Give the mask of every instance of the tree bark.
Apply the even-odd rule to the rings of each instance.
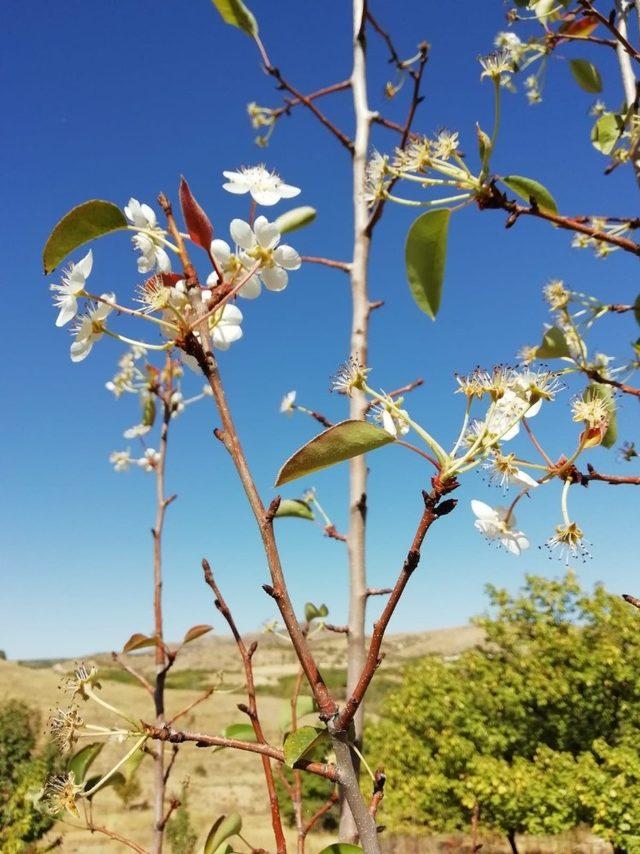
[[[367,273],[370,243],[368,231],[368,210],[364,195],[364,185],[372,115],[369,109],[367,95],[365,30],[366,0],[353,0],[353,67],[351,79],[356,129],[354,139],[353,172],[354,243],[350,279],[352,302],[352,323],[349,355],[363,366],[367,365],[368,347],[368,325],[370,308],[367,290]],[[365,664],[366,566],[365,544],[367,485],[367,463],[365,455],[350,460],[349,501],[349,525],[347,537],[349,572],[349,599],[347,677],[347,697],[353,692]],[[341,806],[340,839],[351,842],[355,837],[355,823],[345,798]],[[365,418],[367,407],[366,397],[360,390],[354,390],[350,399],[349,418],[360,420]],[[361,703],[354,719],[355,742],[361,750],[363,741],[364,707]],[[359,760],[354,756],[355,771],[359,771]]]
[[[512,854],[518,854],[518,850],[516,842],[516,835],[515,831],[508,831],[507,837],[511,850]]]

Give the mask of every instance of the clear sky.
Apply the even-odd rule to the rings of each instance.
[[[121,432],[136,420],[137,404],[131,397],[116,402],[104,388],[119,355],[117,342],[102,340],[83,364],[71,365],[68,332],[54,328],[55,315],[41,268],[41,249],[53,223],[73,205],[89,198],[153,201],[160,189],[175,196],[183,172],[224,238],[231,218],[246,215],[246,204],[223,191],[221,171],[263,160],[304,191],[298,201],[318,208],[316,224],[291,236],[291,243],[304,254],[348,258],[351,237],[350,166],[344,151],[302,109],[280,122],[266,151],[256,148],[246,114],[248,101],[276,107],[280,97],[259,67],[251,40],[221,23],[209,0],[123,0],[104,2],[5,2],[2,44],[3,258],[2,583],[0,597],[0,646],[12,657],[73,656],[121,646],[131,632],[151,630],[151,571],[152,477],[138,470],[116,475],[107,461],[110,451],[128,446]],[[467,209],[453,220],[443,308],[435,324],[417,311],[405,283],[402,245],[414,211],[390,207],[377,233],[371,268],[371,296],[387,303],[372,319],[372,381],[388,389],[422,376],[426,385],[409,399],[411,413],[447,444],[455,438],[464,402],[454,391],[453,372],[511,360],[523,343],[536,343],[547,315],[539,290],[551,277],[610,301],[633,301],[637,291],[637,262],[620,252],[604,261],[570,248],[570,236],[533,221],[504,231],[504,215]],[[290,419],[277,414],[282,393],[297,388],[300,401],[337,420],[345,414],[345,400],[328,394],[329,378],[346,355],[350,305],[344,274],[309,264],[293,275],[287,291],[243,303],[245,336],[220,361],[247,453],[266,501],[272,496],[275,473],[285,458],[317,430],[302,414]],[[166,636],[178,639],[189,625],[217,620],[198,565],[208,555],[243,630],[253,629],[275,613],[259,585],[269,579],[255,530],[226,454],[210,433],[217,423],[212,401],[204,401],[174,423],[167,489],[180,497],[170,509],[166,532]],[[565,63],[551,62],[542,106],[528,107],[523,92],[508,96],[494,169],[533,176],[547,185],[567,213],[637,213],[637,192],[628,169],[603,177],[604,160],[589,145],[591,97],[575,87]],[[432,46],[417,128],[429,134],[443,126],[459,130],[472,163],[475,157],[474,124],[491,122],[491,86],[480,82],[477,54],[487,53],[504,20],[503,0],[379,2],[372,6],[394,31],[405,56],[424,37]],[[501,493],[472,472],[459,492],[460,509],[432,530],[418,571],[392,623],[394,632],[458,625],[484,608],[483,584],[518,586],[525,572],[559,574],[565,569],[534,546],[519,559],[487,546],[473,528],[469,498],[502,504]],[[253,0],[253,7],[273,60],[300,89],[307,92],[350,75],[350,3]],[[395,578],[415,528],[427,472],[401,449],[387,448],[370,457],[369,582],[385,586]],[[576,568],[586,585],[602,579],[611,591],[638,593],[638,501],[631,489],[594,484],[571,499],[575,513],[593,546],[593,560]],[[279,526],[284,564],[294,602],[327,601],[335,623],[346,618],[346,553],[341,543],[324,539],[314,525],[286,519]],[[125,297],[139,280],[128,238],[119,234],[94,244],[93,286]],[[523,506],[518,520],[536,545],[543,543],[559,520],[559,490],[555,484]],[[346,465],[284,490],[291,497],[313,484],[339,529],[346,526]],[[540,436],[556,454],[572,446],[576,432],[569,420],[569,391],[535,421]],[[395,119],[404,112],[405,90],[388,106],[380,95],[390,72],[381,46],[372,37],[371,99]],[[632,317],[604,321],[597,337],[600,350],[617,352],[638,334]],[[323,105],[340,126],[350,131],[350,95],[344,92]],[[637,407],[622,401],[621,438],[632,439],[637,431]],[[622,98],[614,64],[598,57],[613,104]],[[602,470],[621,471],[613,453],[597,450],[588,456]],[[392,133],[378,129],[375,144],[386,151],[396,142]],[[200,389],[199,379],[187,377],[186,388]]]

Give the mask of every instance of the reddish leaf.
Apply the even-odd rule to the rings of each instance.
[[[599,24],[598,18],[594,15],[589,14],[566,22],[559,28],[559,33],[572,36],[585,38],[592,34]]]
[[[179,193],[180,201],[186,226],[192,241],[204,249],[208,252],[213,235],[213,227],[207,215],[193,196],[186,180],[183,176],[181,179]]]
[[[148,636],[141,633],[134,633],[129,639],[122,649],[124,653],[143,648],[151,646],[156,646],[157,642],[157,638],[154,636]]]
[[[207,633],[213,629],[212,625],[200,624],[192,627],[187,631],[184,637],[183,641],[183,645]]]

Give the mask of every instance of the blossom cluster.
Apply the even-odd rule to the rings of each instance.
[[[196,369],[198,363],[184,343],[190,338],[204,345],[203,336],[208,335],[215,349],[226,350],[242,337],[243,314],[234,302],[237,297],[256,299],[263,288],[275,292],[285,290],[291,272],[300,269],[301,257],[292,247],[282,242],[280,230],[262,214],[254,218],[255,205],[272,206],[284,199],[292,199],[300,193],[300,189],[286,183],[262,164],[224,172],[224,189],[234,195],[247,195],[252,199],[249,222],[235,217],[229,225],[233,248],[224,240],[214,238],[206,249],[213,268],[202,286],[172,272],[171,255],[181,255],[180,242],[190,235],[171,235],[168,229],[162,228],[152,207],[132,197],[123,208],[137,258],[138,273],[148,276],[136,289],[135,307],[118,304],[114,293],[93,294],[88,281],[93,269],[93,250],[63,271],[61,282],[51,285],[54,305],[58,311],[56,325],[64,326],[74,320],[71,359],[76,362],[85,360],[96,342],[106,335],[145,350],[168,350],[177,346],[185,363]],[[107,325],[111,313],[126,315],[155,323],[165,343],[141,342],[112,331]],[[122,393],[133,378],[130,359],[113,383],[114,393]]]

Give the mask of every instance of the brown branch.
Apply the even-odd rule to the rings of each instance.
[[[195,707],[208,699],[215,691],[215,686],[212,686],[202,694],[178,712],[168,721],[169,725],[173,724],[177,720],[189,712]]]
[[[419,46],[419,55],[417,68],[408,70],[413,82],[412,95],[404,125],[399,128],[394,127],[395,130],[399,130],[401,137],[399,148],[404,148],[411,137],[411,129],[417,108],[422,101],[421,89],[423,74],[428,58],[428,52],[429,48],[427,42],[422,42]],[[367,229],[369,237],[382,215],[386,199],[380,199],[375,207],[370,217]],[[398,180],[397,176],[389,183],[389,192]],[[391,124],[385,121],[379,122],[390,128]]]
[[[111,656],[113,661],[117,663],[121,668],[135,678],[142,687],[152,696],[154,695],[154,689],[151,683],[141,674],[127,663],[121,659],[119,654],[112,650]]]
[[[615,25],[613,16],[607,17],[597,10],[591,0],[577,0],[578,4],[588,15],[592,15],[600,21],[611,33],[616,41],[620,43],[624,49],[636,62],[640,62],[640,54],[629,42],[626,38]]]
[[[640,610],[640,599],[637,598],[629,594],[622,594],[622,598],[627,602],[636,608]]]
[[[336,712],[337,707],[314,659],[298,622],[287,590],[273,527],[273,520],[281,499],[276,497],[267,511],[257,490],[230,411],[213,351],[207,321],[199,323],[200,341],[192,334],[187,335],[181,345],[186,352],[195,357],[210,386],[216,406],[222,422],[222,430],[216,430],[215,434],[223,443],[232,459],[258,526],[271,576],[273,586],[271,592],[277,604],[298,658],[302,666],[321,714],[330,719]],[[171,207],[166,197],[160,196],[161,204],[171,231],[177,228],[171,214]],[[187,252],[182,242],[181,259],[185,275],[193,269]]]
[[[331,810],[331,809],[339,800],[339,794],[335,789],[324,805],[318,809],[316,813],[311,816],[304,826],[304,836],[309,835],[308,834],[322,817]]]
[[[305,96],[305,101],[312,101],[333,93],[345,90],[351,87],[351,81],[348,79],[328,86],[311,93]],[[292,108],[306,102],[297,96],[291,99],[284,98],[285,104],[281,107],[277,108],[272,111],[272,115],[277,119],[283,114],[289,114]]]
[[[615,388],[623,393],[638,397],[640,397],[640,389],[626,384],[613,379],[608,378],[604,376],[595,369],[583,369],[583,371],[589,378],[598,383],[608,385]]]
[[[421,378],[419,378],[403,386],[393,390],[387,393],[388,397],[395,398],[411,391],[423,385],[425,381]],[[376,400],[372,400],[367,405],[367,412],[378,402]]]
[[[365,667],[355,688],[333,725],[337,731],[345,731],[356,712],[365,695],[371,681],[380,662],[380,650],[385,633],[391,618],[408,582],[419,562],[422,543],[430,527],[437,518],[450,512],[455,508],[456,501],[450,499],[439,504],[442,497],[456,488],[458,484],[455,480],[444,483],[433,477],[431,493],[423,492],[423,496],[425,507],[399,576],[379,619],[375,624],[366,659]]]
[[[520,204],[510,199],[498,189],[493,180],[476,199],[479,210],[492,209],[502,209],[509,213],[506,225],[507,229],[512,227],[520,216],[530,216],[548,221],[560,228],[583,234],[595,240],[610,244],[636,255],[640,255],[640,245],[628,238],[607,233],[587,224],[589,217],[570,217],[557,214],[545,208],[541,208],[533,202],[528,206]]]
[[[375,770],[374,779],[374,784],[372,797],[369,809],[370,814],[375,818],[380,804],[384,796],[384,788],[386,781],[386,776],[382,767]]]
[[[324,526],[324,532],[326,536],[332,539],[342,542],[347,542],[347,537],[339,532],[336,528],[334,523]]]
[[[324,628],[329,631],[336,633],[345,634],[349,634],[349,629],[347,625],[339,626],[332,624],[324,623]]]
[[[214,603],[216,608],[228,624],[243,662],[249,706],[245,708],[251,722],[258,743],[263,744],[267,743],[259,718],[257,706],[255,686],[252,664],[252,658],[258,643],[253,643],[248,649],[239,631],[230,610],[216,582],[207,559],[203,559],[202,564],[206,584],[212,589],[215,598]],[[272,770],[269,758],[263,755],[262,760],[265,779],[270,803],[272,823],[278,854],[286,854],[286,842],[283,830],[278,799]]]
[[[172,750],[171,757],[166,767],[164,775],[164,783],[166,787],[166,785],[169,779],[179,752],[179,745],[173,745]]]
[[[172,815],[175,810],[178,809],[181,804],[180,800],[176,798],[173,798],[170,803],[166,812],[160,824],[160,828],[163,832]]]
[[[405,70],[405,67],[397,51],[389,34],[380,24],[367,7],[365,14],[367,19],[375,31],[382,39],[385,43],[388,49],[390,56],[389,62],[395,65],[398,70]]]
[[[388,595],[393,592],[393,588],[367,588],[366,592],[366,596],[370,597],[373,596],[379,596]]]
[[[596,471],[592,465],[587,465],[588,474],[579,473],[579,481],[581,485],[586,486],[592,481],[597,481],[607,483],[611,485],[640,485],[640,476],[625,476],[602,474]]]
[[[139,854],[147,854],[146,849],[136,843],[123,835],[104,826],[95,825],[91,822],[87,822],[86,827],[92,834],[95,832],[103,834],[114,840],[119,842],[135,851]],[[75,827],[79,825],[71,825]]]
[[[344,272],[349,273],[352,265],[348,262],[339,261],[317,256],[300,256],[303,262],[320,264],[332,268],[338,269]]]
[[[283,751],[266,744],[259,743],[189,731],[181,731],[167,726],[159,727],[143,723],[144,732],[152,739],[175,744],[181,744],[187,742],[195,742],[196,746],[203,748],[210,747],[220,747],[241,750],[269,757],[283,764],[285,760]],[[294,765],[300,769],[338,783],[338,769],[334,766],[302,759]]]
[[[293,87],[283,76],[279,69],[273,65],[259,36],[254,36],[255,40],[261,55],[265,71],[276,80],[279,88],[288,91],[300,103],[307,107],[326,128],[333,134],[343,147],[345,147],[350,154],[353,154],[354,145],[352,140],[347,137],[336,125],[321,112],[310,97],[303,94]]]

